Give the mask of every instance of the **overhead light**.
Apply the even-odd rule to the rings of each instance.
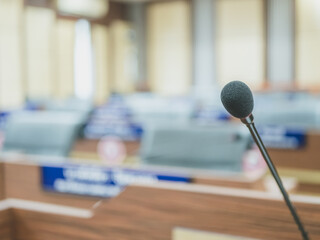
[[[75,16],[93,18],[100,18],[105,17],[107,13],[109,8],[109,4],[108,0],[57,0],[57,6],[59,13],[66,15],[70,15]]]

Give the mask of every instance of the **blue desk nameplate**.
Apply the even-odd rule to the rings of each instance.
[[[161,181],[166,181],[186,183],[191,182],[191,177],[187,176],[161,173],[152,171],[120,168],[115,167],[113,168],[80,165],[68,165],[64,166],[41,166],[42,176],[42,185],[44,190],[54,192],[65,193],[88,196],[101,197],[113,197],[118,195],[127,185],[135,183],[155,183]]]
[[[285,149],[296,149],[304,147],[306,144],[306,131],[303,129],[297,129],[280,126],[258,126],[257,128],[260,135],[266,147],[272,148]]]

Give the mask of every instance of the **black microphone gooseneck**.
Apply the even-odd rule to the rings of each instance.
[[[290,200],[289,196],[284,187],[280,177],[267,151],[255,127],[253,119],[254,119],[252,114],[246,118],[242,118],[241,120],[248,128],[254,140],[257,145],[271,172],[279,188],[288,207],[302,235],[304,240],[309,240],[308,234],[305,230],[303,225],[295,209],[295,208]]]
[[[253,106],[253,97],[251,91],[247,85],[242,82],[238,81],[234,81],[227,84],[224,88],[221,93],[221,100],[223,104],[229,113],[235,117],[240,118],[241,122],[245,124],[248,128],[263,157],[265,160],[275,180],[292,215],[299,229],[304,240],[309,240],[308,235],[295,209],[295,208],[290,200],[289,196],[284,187],[280,177],[265,147],[255,127],[254,122],[254,118],[252,114]]]

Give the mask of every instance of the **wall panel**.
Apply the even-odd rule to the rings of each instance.
[[[264,19],[263,0],[217,0],[216,8],[217,6],[217,53],[217,67],[218,81],[222,85],[233,80],[240,80],[245,82],[254,87],[260,87],[265,79],[265,33]]]
[[[56,49],[55,53],[56,53],[55,57],[56,63],[55,67],[56,69],[56,75],[54,76],[57,78],[52,80],[55,81],[54,88],[55,86],[55,97],[61,98],[65,98],[70,97],[74,95],[74,83],[73,85],[74,77],[74,52],[75,22],[70,20],[58,19],[55,25],[56,31],[56,40],[55,45]]]
[[[111,73],[112,91],[120,93],[129,93],[134,91],[134,80],[133,71],[135,66],[132,65],[134,60],[134,51],[132,43],[130,39],[130,26],[127,22],[120,20],[115,20],[110,26],[110,48],[111,60],[110,58]]]
[[[319,45],[320,39],[320,1],[316,0],[296,0],[296,76],[297,82],[299,87],[309,87],[320,86],[320,70],[319,66],[320,60],[320,49]]]
[[[33,7],[27,7],[25,11],[25,34],[26,62],[27,84],[27,95],[31,98],[44,98],[53,96],[56,88],[55,84],[56,80],[54,53],[56,50],[54,45],[55,41],[55,34],[54,30],[55,24],[55,14],[52,10],[48,9]]]
[[[151,90],[157,93],[167,95],[179,95],[188,93],[190,89],[192,76],[191,55],[191,11],[189,2],[184,0],[176,0],[174,1],[168,1],[153,3],[150,4],[147,9],[147,39],[148,69],[148,80]]]
[[[23,9],[23,0],[0,0],[0,109],[13,109],[19,107],[23,104],[25,95],[24,96],[23,81],[23,67],[22,56],[23,52],[22,45],[23,40],[22,35],[22,21],[21,17]]]
[[[110,42],[108,29],[106,26],[95,24],[97,25],[93,25],[92,30],[93,45],[94,53],[95,73],[96,83],[96,87],[94,97],[95,103],[104,103],[109,95],[110,89],[109,75],[110,71],[109,50],[109,46]]]

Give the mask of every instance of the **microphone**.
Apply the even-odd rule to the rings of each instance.
[[[254,106],[254,102],[252,93],[249,87],[244,83],[240,81],[233,81],[225,85],[225,86],[221,92],[221,99],[222,103],[228,112],[233,116],[240,119],[248,128],[251,134],[270,170],[275,180],[292,215],[299,229],[304,240],[309,240],[308,234],[305,230],[303,225],[295,209],[295,208],[290,200],[289,196],[284,187],[280,177],[256,129],[254,123],[254,118],[252,112]]]

